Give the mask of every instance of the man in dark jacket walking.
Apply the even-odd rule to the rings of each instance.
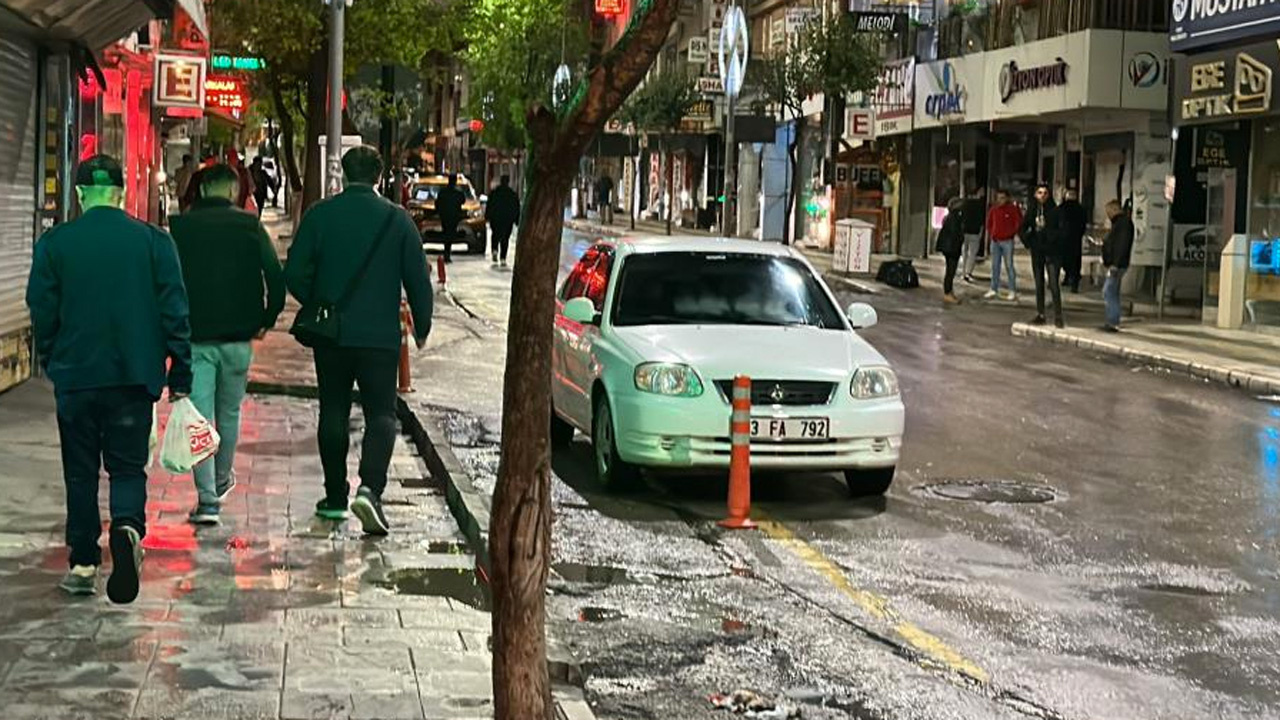
[[[1085,209],[1079,201],[1077,190],[1068,189],[1064,193],[1064,199],[1059,207],[1063,236],[1063,250],[1062,269],[1065,276],[1065,283],[1070,288],[1072,293],[1078,293],[1082,277],[1082,251],[1083,239],[1088,227],[1088,216]]]
[[[194,379],[191,400],[199,412],[214,423],[221,440],[215,460],[198,465],[193,472],[199,502],[189,515],[191,523],[209,525],[219,523],[220,503],[236,485],[233,467],[240,426],[240,412],[253,354],[251,339],[260,338],[274,325],[284,305],[285,290],[282,269],[267,232],[254,216],[233,206],[239,188],[236,172],[226,165],[216,165],[204,172],[199,198],[188,212],[172,219],[171,228],[180,258],[189,299]]]
[[[1121,285],[1130,263],[1135,234],[1134,224],[1116,199],[1107,204],[1106,212],[1111,223],[1110,231],[1104,240],[1102,251],[1102,260],[1107,272],[1103,290],[1105,305],[1105,322],[1103,329],[1109,332],[1119,332],[1121,320]]]
[[[457,185],[457,175],[452,173],[448,175],[447,185],[438,192],[435,203],[436,210],[441,222],[441,231],[444,244],[444,258],[446,263],[452,263],[452,243],[458,239],[458,227],[465,216],[464,209],[465,197]]]
[[[502,175],[499,184],[489,195],[485,213],[492,235],[492,257],[495,264],[500,262],[502,267],[506,267],[510,239],[515,225],[519,222],[520,212],[520,203],[517,195],[509,184],[511,178],[507,175]]]
[[[141,541],[146,532],[146,470],[154,405],[167,383],[171,401],[189,394],[192,382],[187,299],[175,244],[165,232],[129,217],[120,208],[123,198],[123,171],[116,160],[99,154],[79,165],[75,180],[83,216],[46,232],[35,246],[26,297],[40,363],[54,385],[67,503],[66,541],[70,548],[70,569],[60,586],[73,595],[95,594],[97,569],[100,563],[99,467],[105,467],[110,481],[110,548],[114,569],[107,583],[108,598],[117,603],[133,602],[138,593],[142,554]]]
[[[329,519],[345,519],[348,501],[347,460],[353,383],[359,386],[365,426],[359,470],[361,485],[351,506],[367,534],[384,535],[390,530],[381,503],[396,433],[395,397],[401,333],[399,319],[402,286],[408,298],[418,347],[424,347],[432,322],[432,292],[418,230],[405,210],[375,194],[374,186],[382,175],[382,160],[375,149],[364,146],[350,149],[342,159],[345,191],[312,207],[303,218],[284,270],[289,291],[307,308],[318,302],[337,303],[354,280],[354,289],[344,306],[337,308],[340,324],[336,343],[314,348],[320,407],[318,439],[327,496],[317,504],[317,515]],[[354,276],[369,258],[362,277]]]
[[[268,195],[276,192],[276,182],[267,171],[264,165],[262,155],[257,155],[249,167],[249,176],[253,184],[253,194],[259,218],[261,217]]]
[[[948,212],[939,231],[936,242],[937,251],[944,256],[946,263],[944,279],[944,302],[948,304],[956,304],[960,302],[954,293],[954,281],[962,251],[966,244],[964,217],[965,199],[958,197],[952,199],[948,205]]]
[[[1065,327],[1059,279],[1062,250],[1062,238],[1061,219],[1051,195],[1050,185],[1041,183],[1036,189],[1033,200],[1024,218],[1020,234],[1024,243],[1031,252],[1033,273],[1035,281],[1037,314],[1031,324],[1045,325],[1045,285],[1047,280],[1053,297],[1056,327]]]

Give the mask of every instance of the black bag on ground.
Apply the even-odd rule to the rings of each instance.
[[[337,345],[340,335],[340,314],[347,304],[363,277],[396,216],[398,209],[393,208],[388,214],[359,268],[349,281],[341,297],[334,304],[317,299],[299,310],[290,331],[300,344],[308,348],[329,347]]]
[[[877,274],[877,281],[884,283],[893,287],[905,289],[915,288],[919,286],[919,278],[918,273],[909,259],[901,259],[884,262],[880,267]]]

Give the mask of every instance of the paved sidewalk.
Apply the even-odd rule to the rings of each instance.
[[[1198,324],[1125,323],[1122,333],[1109,333],[1101,330],[1070,327],[1064,329],[1015,323],[1011,332],[1016,336],[1049,341],[1158,367],[1182,374],[1229,385],[1262,395],[1280,395],[1280,337],[1244,331],[1228,331]]]
[[[114,606],[103,597],[71,600],[55,587],[66,565],[61,536],[63,502],[51,392],[35,380],[0,397],[0,499],[0,686],[5,720],[144,718],[471,718],[491,715],[488,637],[490,622],[472,559],[446,506],[442,491],[402,439],[397,445],[385,504],[394,532],[380,540],[364,538],[351,524],[315,520],[312,509],[321,492],[320,465],[314,448],[315,404],[304,399],[252,396],[246,401],[236,489],[225,503],[222,527],[194,529],[185,520],[196,499],[190,479],[155,470],[150,474],[149,530],[141,596],[132,606]]]

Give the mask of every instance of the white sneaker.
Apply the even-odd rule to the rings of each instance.
[[[984,299],[992,299],[997,297],[998,293],[993,290],[988,290],[983,296]]]
[[[1010,292],[1005,295],[1005,299],[1009,301],[1018,301],[1018,295],[1014,292]]]

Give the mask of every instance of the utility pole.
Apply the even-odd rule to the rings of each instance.
[[[737,151],[735,134],[736,106],[737,97],[741,91],[749,56],[749,40],[747,20],[737,0],[733,0],[732,5],[727,9],[720,32],[718,55],[720,76],[726,97],[725,160],[725,183],[722,227],[725,236],[734,237],[737,229],[736,207],[738,174],[737,169]]]
[[[352,0],[325,0],[330,8],[330,39],[327,147],[327,179],[326,196],[334,196],[342,191],[341,153],[342,149],[342,105],[343,91],[345,10]]]
[[[383,158],[384,166],[383,192],[394,202],[400,202],[398,162],[392,155],[396,140],[395,136],[399,118],[394,115],[395,101],[395,65],[384,64],[381,68],[381,96],[383,104],[380,131],[380,152]]]

